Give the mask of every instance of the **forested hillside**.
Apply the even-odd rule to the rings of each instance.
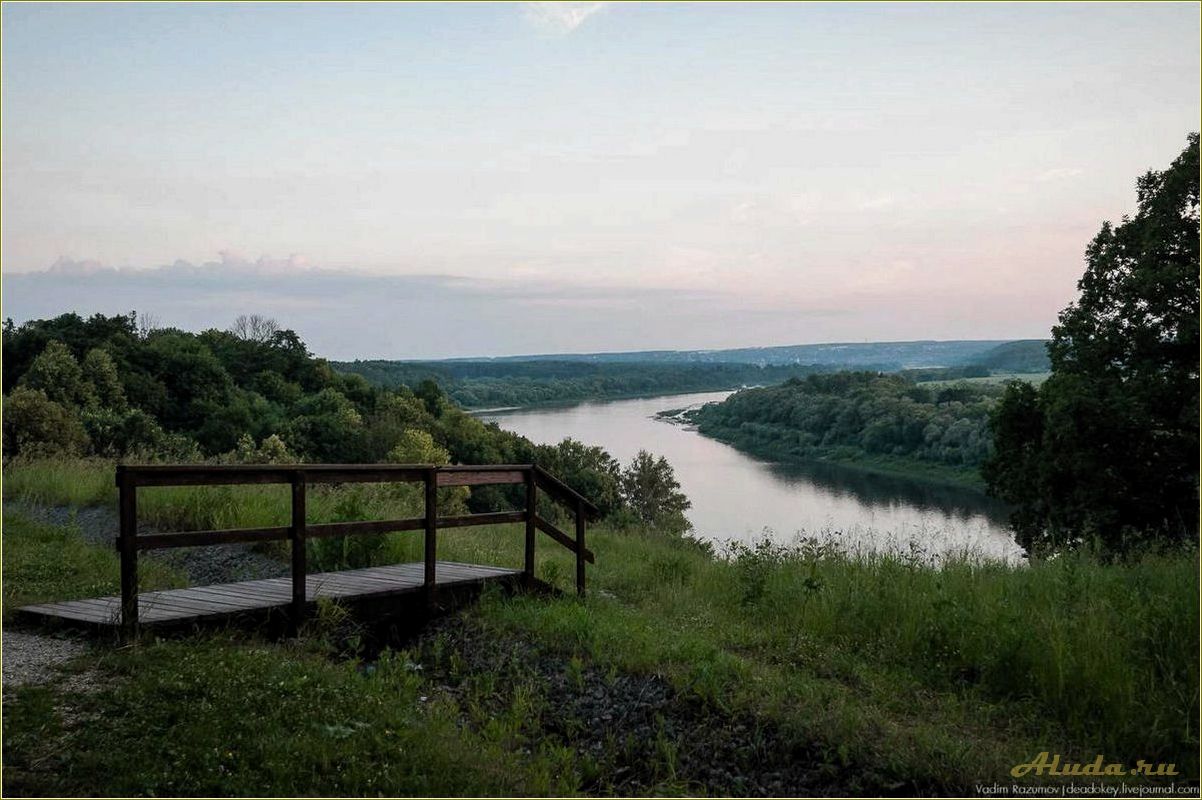
[[[969,479],[990,451],[989,414],[1002,387],[967,383],[936,387],[923,386],[903,376],[866,372],[841,372],[790,380],[779,386],[739,391],[721,403],[708,404],[692,415],[700,431],[762,456],[780,459],[830,458],[853,461],[895,457],[944,467],[961,468]]]
[[[335,370],[364,376],[373,386],[417,388],[425,380],[433,380],[460,406],[471,409],[563,403],[774,385],[795,377],[847,369],[898,370],[917,381],[985,377],[995,372],[1020,373],[1047,371],[1046,343],[1039,339],[1010,342],[913,342],[817,345],[713,351],[659,351],[427,361],[400,361],[382,360],[331,362]]]
[[[313,357],[296,334],[262,318],[241,319],[229,330],[208,330],[198,334],[175,329],[140,329],[136,314],[84,318],[67,313],[54,319],[5,325],[3,333],[4,380],[3,449],[6,464],[16,458],[91,456],[113,459],[187,461],[206,459],[249,462],[539,463],[593,500],[604,513],[680,530],[684,525],[682,502],[666,460],[646,457],[623,469],[604,449],[566,440],[555,446],[540,445],[462,412],[433,381],[393,389],[373,388],[363,376],[338,373],[324,360]],[[487,508],[502,490],[490,487],[474,491],[468,506]],[[647,486],[656,486],[657,496],[634,496]]]
[[[332,363],[336,370],[365,377],[373,385],[391,388],[403,386],[416,387],[426,380],[433,380],[460,406],[470,409],[577,402],[628,397],[719,390],[778,383],[787,379],[830,369],[825,367],[797,365],[763,366],[734,363],[697,364],[637,362],[621,363],[544,360],[518,361],[491,359],[475,361],[406,362],[381,360]]]

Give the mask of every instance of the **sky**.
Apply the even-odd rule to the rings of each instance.
[[[1044,337],[1076,292],[1085,247],[1102,223],[1134,211],[1136,176],[1168,165],[1200,122],[1198,4],[652,4],[586,2],[505,4],[4,4],[3,13],[0,260],[3,314],[18,322],[57,314],[141,311],[182,329],[226,328],[238,314],[262,313],[299,332],[318,355],[334,358],[406,358],[667,348],[692,349],[839,341]]]

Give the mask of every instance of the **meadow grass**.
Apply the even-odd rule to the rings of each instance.
[[[1140,759],[1175,763],[1184,777],[1196,780],[1198,768],[1198,551],[1153,552],[1111,563],[1084,551],[1019,566],[956,558],[937,567],[906,553],[849,556],[813,542],[787,547],[766,543],[733,549],[727,559],[688,539],[608,530],[601,526],[588,532],[598,562],[589,568],[589,599],[487,596],[470,613],[499,636],[514,636],[602,667],[666,677],[678,690],[724,709],[755,715],[823,747],[832,762],[882,773],[876,787],[900,780],[935,791],[965,791],[976,781],[1009,780],[1009,768],[1047,750],[1087,763],[1097,755],[1131,764]],[[519,567],[522,559],[522,525],[442,530],[437,541],[441,559]],[[163,645],[163,670],[120,667],[141,693],[154,695],[180,660],[205,666],[213,682],[237,681],[241,655],[188,654],[220,648],[201,640]],[[111,504],[112,496],[87,488],[97,467],[88,466],[76,482],[62,465],[6,475],[5,496],[59,503],[71,495]],[[5,570],[5,597],[44,597],[62,588],[53,582],[55,550],[30,546],[27,560],[48,562],[40,569]],[[539,576],[569,593],[574,572],[573,555],[541,535],[536,558]],[[572,778],[563,783],[533,776],[579,772],[534,748],[514,774],[546,791],[571,791]],[[421,559],[421,534],[401,533],[382,537],[372,560],[416,561]],[[316,664],[278,646],[254,645],[253,657],[293,664],[279,669],[318,670],[331,687],[343,686]],[[226,496],[226,521],[255,525],[264,495],[254,492]],[[16,539],[50,535],[5,517],[5,556]],[[332,490],[328,510],[361,510],[355,503],[387,503],[373,495],[351,501]],[[254,682],[236,700],[229,687],[211,686],[214,703],[246,702]],[[187,524],[197,523],[197,504],[159,511]],[[315,714],[346,701],[332,687],[318,699]],[[478,792],[507,786],[465,769]],[[115,582],[116,561],[108,554],[91,566]],[[463,784],[389,784],[446,793]],[[483,748],[480,756],[507,765],[516,755]],[[37,487],[33,474],[55,476],[60,488]],[[90,564],[86,544],[67,550]],[[273,792],[288,793],[289,783],[270,783]],[[358,783],[353,793],[367,792],[372,784]]]
[[[74,527],[41,524],[19,514],[5,512],[3,516],[3,611],[5,622],[10,619],[13,609],[22,605],[58,600],[106,596],[119,593],[119,558],[115,550],[91,545],[85,542]],[[185,586],[184,577],[170,567],[148,560],[138,574],[142,591]]]

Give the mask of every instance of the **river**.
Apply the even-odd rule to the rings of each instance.
[[[838,540],[839,546],[850,551],[894,551],[933,561],[957,553],[1016,562],[1023,555],[1007,527],[1005,509],[981,493],[903,477],[885,476],[835,464],[783,465],[762,461],[680,425],[656,418],[659,411],[695,406],[725,398],[730,392],[710,392],[559,407],[480,412],[478,416],[541,443],[555,443],[567,437],[603,447],[625,465],[641,448],[667,458],[692,506],[688,513],[695,537],[720,543],[735,540],[750,542],[766,537],[788,544],[802,537]]]

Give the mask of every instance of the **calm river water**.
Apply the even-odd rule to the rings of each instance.
[[[748,542],[765,537],[788,543],[800,536],[838,539],[846,549],[911,551],[934,558],[951,553],[967,552],[991,558],[1017,560],[1022,553],[1006,526],[1004,509],[982,494],[898,477],[876,475],[827,463],[801,466],[765,463],[685,427],[655,418],[658,411],[694,406],[723,399],[730,392],[715,392],[577,405],[573,407],[483,412],[478,416],[541,443],[554,443],[568,437],[601,446],[625,464],[641,449],[667,457],[693,506],[688,513],[696,537],[721,542],[734,539]]]

